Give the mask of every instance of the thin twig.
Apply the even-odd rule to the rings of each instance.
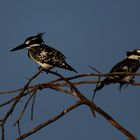
[[[19,122],[23,115],[28,105],[32,98],[36,93],[36,89],[29,98],[26,103],[21,113],[18,118],[14,124],[14,126],[19,123]]]
[[[89,65],[90,68],[99,74],[100,74],[102,73],[93,67]]]
[[[35,100],[35,93],[34,96],[32,92],[43,89],[48,88],[65,93],[66,93],[79,98],[80,101],[74,105],[78,105],[72,109],[77,107],[82,104],[85,104],[89,106],[93,115],[95,115],[95,111],[97,112],[107,120],[110,124],[116,128],[125,135],[129,138],[134,140],[136,139],[129,131],[124,128],[116,121],[110,116],[100,108],[93,103],[88,99],[80,92],[76,86],[76,85],[89,84],[93,84],[101,82],[99,78],[98,81],[87,80],[89,81],[80,80],[77,82],[72,82],[69,80],[75,80],[78,78],[84,78],[88,76],[93,77],[97,77],[95,76],[102,77],[102,76],[105,77],[111,75],[121,74],[130,75],[135,75],[139,76],[140,74],[140,73],[115,73],[109,74],[111,73],[106,74],[102,74],[98,72],[97,74],[92,73],[86,74],[82,74],[71,77],[67,77],[67,78],[60,74],[52,71],[50,71],[50,73],[60,77],[52,81],[45,83],[33,85],[30,86],[31,81],[39,75],[42,71],[42,70],[37,73],[31,78],[29,80],[25,86],[21,89],[22,88],[15,90],[7,91],[7,93],[15,93],[20,91],[20,93],[21,94],[17,95],[8,101],[0,105],[0,107],[12,103],[12,105],[2,120],[0,126],[1,126],[2,136],[1,138],[3,138],[2,140],[4,140],[4,124],[5,124],[8,118],[13,111],[17,104],[21,99],[23,97],[30,93],[32,93],[30,97],[33,99],[32,105],[31,108],[31,118],[33,119],[34,106]],[[65,114],[71,110],[73,109],[68,110],[73,106],[70,106],[69,108],[63,111],[53,118],[52,118],[49,120],[42,123],[33,129],[27,132],[27,133],[20,136],[19,135],[20,139],[18,137],[18,140],[22,140],[21,139],[30,135],[38,131],[42,128],[55,121]],[[31,99],[28,99],[16,123],[17,124],[19,125],[20,120],[22,117],[25,111],[27,106]],[[136,82],[133,82],[128,84],[140,86],[140,83]],[[5,92],[0,92],[0,94],[6,94],[6,90]]]
[[[39,70],[36,74],[32,76],[24,87],[23,91],[21,91],[18,97],[14,102],[11,107],[7,112],[3,119],[2,118],[0,126],[3,128],[4,125],[7,120],[14,110],[17,104],[20,100],[22,96],[23,96],[25,91],[27,90],[29,85],[33,79],[37,77],[43,70],[44,69],[39,69]],[[2,139],[4,137],[2,134]]]
[[[95,76],[99,77],[97,76],[105,77],[115,75],[122,75],[122,74],[126,75],[139,76],[140,76],[140,72],[136,73],[131,73],[119,72],[115,72],[113,73],[95,73],[97,74],[93,73],[81,74],[70,77],[64,77],[68,80],[71,80],[84,77],[97,77]],[[59,78],[54,80],[53,80],[49,83],[53,83],[58,82],[64,79],[60,78]]]
[[[35,104],[36,94],[38,92],[34,92],[36,93],[34,94],[32,103],[31,110],[31,120],[33,120],[34,112],[34,108]]]
[[[118,74],[124,74],[129,75],[140,76],[140,73],[122,73],[118,72],[120,73],[116,72],[118,73],[108,73],[102,74],[104,73],[100,74],[89,73],[87,74],[81,74],[74,76],[70,77],[66,77],[67,80],[74,80],[75,79],[76,81],[77,78],[88,77],[94,77],[98,76],[96,77],[102,76],[100,77],[104,76],[102,77],[110,76]],[[24,88],[19,88],[21,89],[13,90],[12,90],[0,92],[0,94],[5,94],[16,93],[17,92],[18,94],[18,91],[23,91]],[[59,79],[56,79],[52,81],[48,82],[50,84],[58,82],[64,79],[60,78],[57,78]],[[88,82],[87,80],[87,84],[89,83],[93,84],[92,83],[94,84],[98,82],[99,81],[93,80],[95,81],[90,81]],[[133,85],[138,85],[139,87],[140,83],[139,82],[130,83]],[[84,84],[84,83],[83,79],[82,81],[79,81],[79,84]],[[28,89],[33,88],[35,87],[33,86],[28,86]],[[78,85],[78,82],[73,82],[73,84]],[[86,85],[86,80],[85,83]],[[99,82],[101,82],[100,80]]]
[[[133,135],[131,134],[133,133],[131,133],[123,127],[116,121],[110,116],[100,108],[98,107],[97,106],[96,110],[99,114],[103,116],[106,120],[110,122],[110,124],[111,124],[121,132],[125,135],[131,140],[137,140],[137,138]]]
[[[20,124],[18,120],[18,129],[19,137],[21,137],[21,133]],[[22,140],[22,139],[21,138],[21,140]]]
[[[1,140],[4,140],[5,138],[5,136],[4,125],[1,125],[1,134],[2,132]]]
[[[80,101],[76,103],[77,104],[72,105],[58,114],[54,117],[40,124],[31,130],[24,134],[20,137],[19,137],[15,140],[20,140],[21,138],[24,139],[29,136],[33,134],[41,129],[45,127],[51,123],[56,121],[63,116],[72,110],[81,105],[85,102],[84,101]]]
[[[19,137],[15,140],[20,140],[21,138],[24,139],[40,130],[41,129],[45,127],[51,123],[55,122],[56,121],[70,111],[76,108],[81,105],[86,104],[90,107],[92,107],[93,106],[94,108],[93,103],[86,100],[80,100],[80,101],[64,110],[54,117],[40,124],[31,130],[24,134],[20,137]],[[130,139],[132,140],[136,140],[136,137],[132,135],[129,131],[124,128],[116,121],[110,116],[100,108],[96,106],[96,109],[95,110],[108,121],[115,127]]]

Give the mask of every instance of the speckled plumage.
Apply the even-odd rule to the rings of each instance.
[[[59,51],[47,45],[43,44],[39,45],[41,46],[34,47],[36,46],[29,48],[28,53],[29,57],[35,61],[39,64],[43,66],[43,64],[46,65],[45,64],[49,65],[48,68],[57,67],[58,67],[66,69],[75,71],[71,66],[66,63],[65,59],[66,57]],[[46,68],[45,67],[43,68],[47,69],[47,65]]]
[[[63,68],[68,70],[78,72],[68,64],[67,64],[65,60],[66,58],[61,52],[56,49],[55,49],[44,43],[43,38],[42,40],[42,35],[45,33],[41,33],[39,34],[35,35],[37,36],[32,36],[27,38],[24,43],[17,47],[11,50],[11,51],[15,51],[20,49],[27,48],[28,50],[28,56],[38,64],[46,70],[50,69],[54,67],[58,67]]]
[[[123,60],[115,65],[111,70],[109,73],[121,72],[124,73],[134,73],[139,69],[140,65],[139,58],[140,60],[140,50],[132,50],[127,52],[127,57]],[[128,84],[131,80],[132,82],[134,78],[134,76],[132,76],[123,74],[119,75],[121,74],[116,75],[118,74],[110,76],[109,76],[104,79],[96,88],[94,91],[96,92],[96,91],[101,89],[106,85],[108,85],[112,83],[120,83],[120,90],[121,88],[124,84]]]

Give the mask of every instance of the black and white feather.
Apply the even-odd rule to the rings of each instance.
[[[94,91],[95,93],[98,90],[102,89],[105,85],[108,85],[112,83],[119,83],[120,85],[120,87],[121,89],[124,84],[128,84],[129,82],[133,82],[134,76],[127,75],[124,74],[126,73],[134,73],[139,69],[140,65],[139,58],[140,60],[140,49],[137,49],[133,50],[127,52],[127,57],[123,60],[117,64],[111,69],[110,73],[120,72],[125,73],[123,74],[118,74],[106,77],[99,85],[98,84]]]
[[[11,50],[11,51],[15,51],[20,49],[27,48],[28,50],[28,56],[33,60],[39,65],[46,70],[48,70],[55,67],[63,68],[68,70],[78,72],[68,64],[67,63],[65,60],[66,58],[61,52],[56,49],[55,49],[44,43],[43,38],[42,40],[42,35],[45,33],[41,33],[39,34],[35,35],[37,36],[32,36],[27,38],[24,43],[17,47]]]

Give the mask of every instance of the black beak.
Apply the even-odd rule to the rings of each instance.
[[[28,46],[26,44],[22,44],[20,45],[15,48],[9,51],[12,51],[10,52],[15,51],[26,48]]]

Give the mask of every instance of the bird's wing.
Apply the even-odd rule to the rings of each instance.
[[[62,66],[64,62],[65,64],[65,59],[66,57],[59,51],[49,46],[43,45],[45,46],[41,49],[43,50],[40,50],[40,56],[42,57],[41,61],[43,62],[41,63],[45,63],[55,66],[60,66],[62,63]]]
[[[128,59],[127,58],[123,60],[117,64],[111,69],[110,73],[117,72],[136,72],[137,70],[140,66],[139,61],[138,60]]]

